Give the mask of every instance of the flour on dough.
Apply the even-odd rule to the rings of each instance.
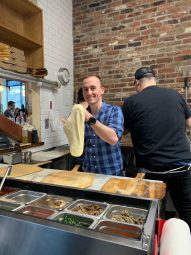
[[[68,139],[70,150],[71,155],[75,157],[78,157],[82,155],[84,148],[84,129],[85,115],[83,106],[80,104],[75,104],[72,109],[71,113],[66,122],[64,125],[64,130],[66,135]]]

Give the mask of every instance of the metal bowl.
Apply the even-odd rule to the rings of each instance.
[[[140,227],[131,225],[123,224],[106,220],[102,220],[98,222],[98,223],[93,229],[95,230],[106,234],[118,236],[128,238],[139,240],[141,239],[142,231],[142,230]]]
[[[77,200],[67,207],[65,210],[80,215],[87,215],[91,217],[95,217],[100,218],[105,212],[109,206],[109,204],[88,200],[78,199],[80,200]]]

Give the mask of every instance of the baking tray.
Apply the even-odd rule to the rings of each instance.
[[[97,222],[97,220],[91,217],[87,217],[74,214],[73,213],[61,212],[54,217],[50,217],[51,220],[57,221],[63,224],[71,225],[73,226],[87,228],[92,228]],[[65,218],[65,220],[63,223],[63,219]],[[78,224],[74,224],[75,221]]]
[[[20,202],[18,203],[26,204],[36,200],[46,195],[46,193],[37,192],[26,190],[20,190],[20,191],[4,196],[4,198],[9,199],[10,199],[15,202]]]
[[[29,215],[34,216],[40,218],[47,219],[51,216],[57,212],[54,210],[49,209],[45,208],[38,207],[29,205],[28,205],[26,206],[25,206],[20,209],[16,210],[18,212]]]
[[[148,211],[143,209],[131,207],[115,205],[112,205],[107,211],[104,215],[103,218],[107,220],[107,219],[116,222],[120,222],[124,224],[130,224],[139,225],[143,225],[146,220],[146,219],[148,212]],[[125,221],[115,220],[111,218],[115,215],[119,215],[126,211],[132,215],[135,220],[138,220],[139,217],[143,218],[143,222],[135,222],[134,220],[130,219],[129,220],[131,221]],[[128,218],[126,219],[128,220]]]
[[[142,229],[139,227],[134,225],[124,224],[117,222],[110,221],[106,220],[101,220],[92,228],[95,230],[106,234],[118,236],[125,238],[135,239],[137,240],[141,240],[142,233]]]
[[[89,216],[92,217],[100,218],[105,212],[109,206],[109,204],[105,203],[98,202],[94,201],[88,200],[79,199],[79,200],[74,201],[72,204],[65,208],[67,209],[64,210],[80,215],[85,215],[89,217]],[[86,205],[95,205],[101,207],[103,209],[100,213],[96,215],[94,214],[90,214],[90,213],[88,210],[87,213],[80,212],[75,210],[75,209],[80,206],[84,206]]]
[[[14,211],[23,207],[23,205],[18,203],[11,202],[5,201],[0,201],[0,209],[11,211]]]
[[[29,204],[32,205],[47,208],[53,209],[56,210],[63,210],[72,200],[73,202],[73,198],[69,197],[61,196],[51,195],[47,195]]]

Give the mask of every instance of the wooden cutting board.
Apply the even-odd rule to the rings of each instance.
[[[8,177],[7,175],[7,178],[11,178],[18,177],[34,173],[44,170],[41,168],[40,168],[38,164],[31,165],[27,164],[17,164],[15,165],[14,166],[13,164],[11,173]],[[7,169],[7,167],[4,167],[0,168],[0,177],[3,177]]]
[[[146,180],[139,178],[135,177],[135,178],[128,179],[124,179],[112,178],[106,183],[102,186],[101,191],[115,193],[133,196],[142,197],[153,199],[162,199],[165,197],[166,191],[166,184],[162,182],[158,182]]]
[[[62,171],[49,174],[44,178],[41,182],[45,183],[54,184],[79,188],[86,188],[92,185],[95,178],[95,174],[93,173],[87,173],[71,171],[66,171],[62,170]]]

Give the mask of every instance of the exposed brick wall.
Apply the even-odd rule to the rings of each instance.
[[[133,75],[136,69],[142,66],[152,66],[157,73],[158,81],[159,85],[178,89],[182,88],[184,81],[184,77],[191,76],[191,4],[189,0],[163,0],[159,1],[143,0],[104,0],[100,1],[90,0],[73,0],[73,22],[74,26],[73,30],[74,40],[74,70],[75,86],[77,87],[81,85],[82,78],[86,75],[92,73],[97,73],[101,75],[104,85],[106,88],[105,99],[112,103],[121,104],[126,97],[135,92],[133,82]]]

